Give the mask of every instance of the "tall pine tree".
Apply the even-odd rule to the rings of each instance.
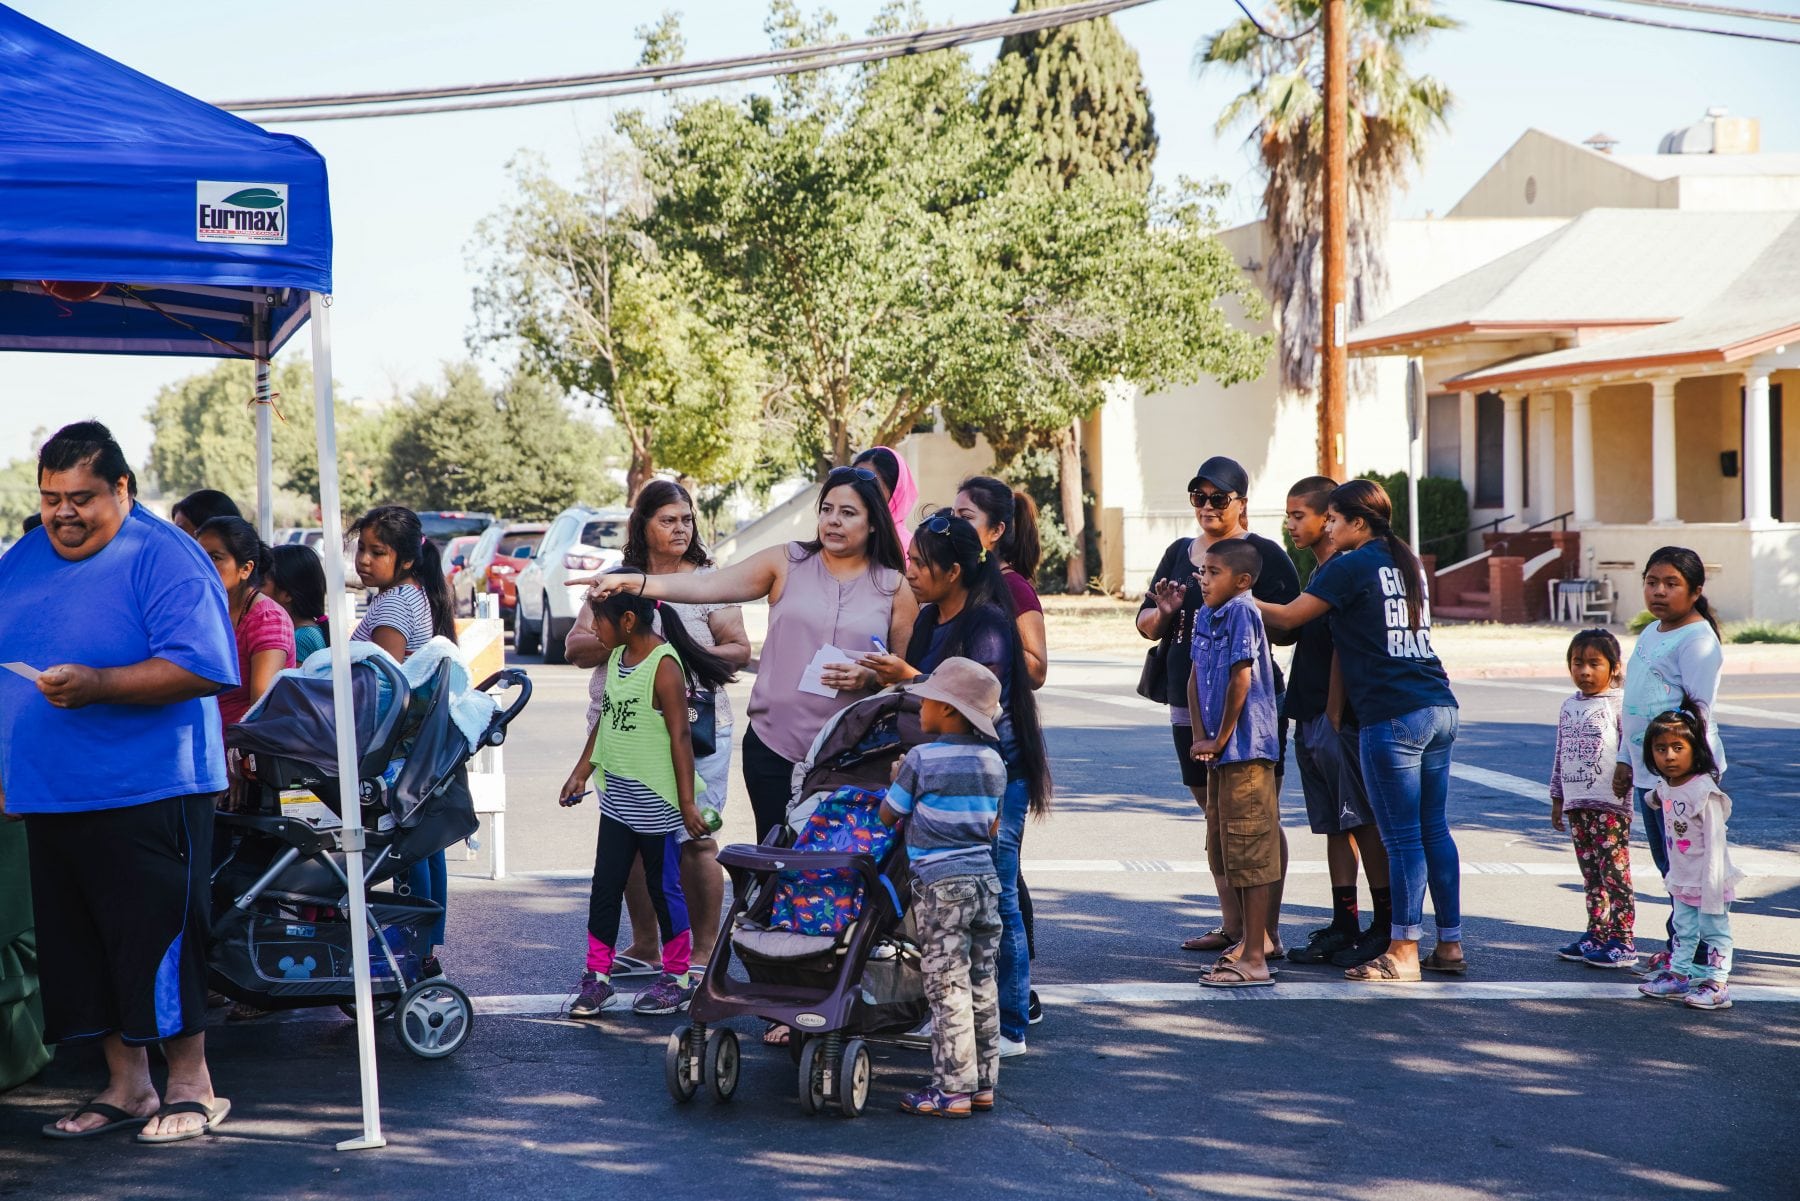
[[[1149,190],[1157,140],[1138,56],[1110,18],[1100,18],[1007,37],[983,93],[988,119],[998,136],[1029,140],[1025,150],[1027,160],[1035,163],[1047,187],[1066,188],[1078,177],[1102,174],[1139,193]],[[1073,544],[1067,566],[1067,585],[1072,593],[1087,590],[1086,531],[1080,421],[1076,420],[1058,434],[1060,512]],[[1072,0],[1015,0],[1015,13],[1061,7]]]

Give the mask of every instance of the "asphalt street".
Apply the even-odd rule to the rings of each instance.
[[[93,1051],[64,1052],[38,1081],[0,1097],[0,1196],[59,1198],[268,1196],[338,1198],[584,1197],[623,1188],[663,1197],[830,1198],[969,1190],[1026,1198],[1204,1197],[1406,1199],[1735,1197],[1763,1201],[1800,1198],[1800,1178],[1783,1148],[1800,1132],[1800,742],[1800,676],[1729,676],[1722,699],[1735,858],[1749,871],[1732,918],[1738,950],[1732,1011],[1702,1014],[1635,998],[1634,977],[1561,962],[1549,953],[1582,927],[1580,880],[1564,837],[1550,830],[1543,788],[1563,685],[1549,680],[1457,682],[1462,714],[1451,814],[1463,860],[1468,979],[1380,990],[1346,983],[1335,970],[1285,964],[1277,987],[1230,994],[1194,987],[1201,957],[1179,951],[1179,940],[1217,924],[1196,809],[1177,781],[1165,719],[1132,694],[1133,663],[1059,660],[1043,695],[1059,794],[1051,817],[1027,829],[1025,867],[1037,908],[1036,982],[1048,1008],[1024,1058],[1006,1062],[996,1112],[958,1123],[906,1118],[895,1105],[929,1066],[922,1050],[880,1047],[869,1114],[857,1121],[801,1113],[787,1053],[760,1049],[747,1022],[745,1078],[733,1103],[672,1106],[661,1083],[662,1042],[678,1022],[621,1015],[587,1025],[556,1016],[580,969],[596,812],[556,806],[556,790],[580,750],[586,674],[528,663],[539,689],[508,746],[507,879],[485,880],[491,846],[454,861],[447,970],[482,1010],[471,1042],[448,1061],[420,1062],[379,1032],[385,1150],[342,1154],[331,1145],[358,1130],[354,1027],[333,1012],[215,1028],[208,1042],[219,1090],[237,1105],[218,1137],[169,1148],[138,1147],[125,1138],[54,1144],[36,1137],[39,1124],[93,1092],[100,1068]],[[1329,915],[1322,839],[1309,833],[1293,773],[1283,799],[1293,858],[1281,928],[1290,947]],[[1640,840],[1635,856],[1641,935],[1658,933],[1666,901]],[[725,841],[750,840],[749,808],[739,792],[726,811]]]

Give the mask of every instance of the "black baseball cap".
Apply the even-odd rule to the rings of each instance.
[[[1203,462],[1187,485],[1188,492],[1194,491],[1202,481],[1209,482],[1219,489],[1243,497],[1248,495],[1249,477],[1243,467],[1234,459],[1224,456],[1212,456]]]

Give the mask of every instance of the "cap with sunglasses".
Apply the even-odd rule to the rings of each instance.
[[[1244,468],[1234,459],[1224,456],[1213,456],[1204,461],[1187,484],[1187,489],[1190,494],[1194,493],[1203,482],[1209,483],[1222,492],[1232,494],[1240,498],[1248,496],[1249,478]],[[1223,508],[1224,504],[1215,504],[1214,507]]]

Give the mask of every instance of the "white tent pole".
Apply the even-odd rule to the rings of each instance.
[[[351,607],[348,602],[342,553],[342,521],[334,411],[328,297],[314,291],[310,296],[316,428],[324,567],[327,582],[334,709],[346,869],[348,879],[355,1001],[363,1119],[363,1135],[337,1143],[338,1150],[372,1149],[386,1146],[381,1131],[375,1044],[375,1017],[370,976],[368,907],[363,886],[364,830],[362,825],[349,644]]]
[[[256,458],[257,470],[257,524],[259,535],[265,543],[271,542],[273,537],[272,430],[273,411],[270,382],[269,349],[269,311],[267,305],[256,305],[254,351],[256,356],[255,375]]]

